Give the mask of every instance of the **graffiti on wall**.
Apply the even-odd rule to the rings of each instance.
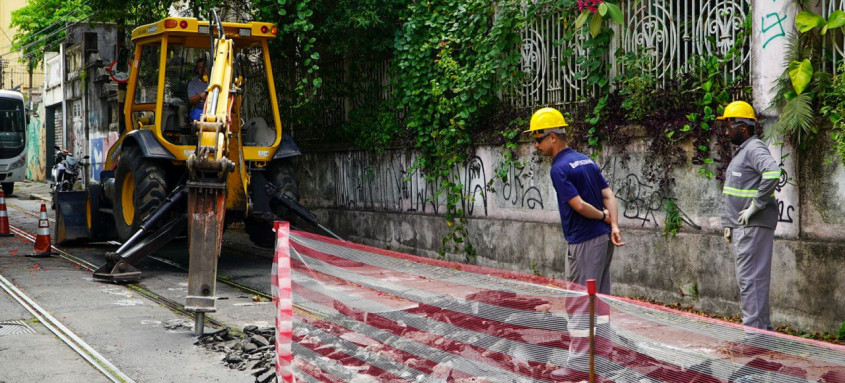
[[[618,158],[614,157],[602,164],[601,169],[603,174],[613,189],[618,201],[620,216],[640,223],[641,227],[645,227],[647,223],[656,228],[661,227],[657,215],[664,215],[664,208],[666,201],[677,201],[675,197],[667,194],[659,189],[659,187],[644,180],[638,174],[624,170],[618,162]],[[685,224],[697,230],[702,230],[701,226],[695,223],[691,217],[680,207],[676,204],[679,214]]]
[[[772,41],[786,36],[784,27],[783,25],[787,18],[788,17],[782,9],[778,9],[777,11],[769,13],[762,17],[761,18],[760,29],[762,38],[765,39],[762,48],[766,48],[768,44]],[[773,0],[770,4],[777,3],[777,0]]]
[[[630,173],[621,179],[614,180],[613,184],[618,185],[615,194],[619,202],[621,209],[621,216],[641,223],[641,227],[645,227],[646,223],[650,223],[656,228],[660,227],[656,214],[660,214],[664,212],[664,206],[667,200],[675,201],[676,197],[664,196],[656,187],[645,182],[636,174]],[[700,231],[702,226],[696,224],[676,203],[676,206],[683,221],[688,225]]]
[[[110,149],[118,139],[118,134],[115,132],[110,132],[106,137],[93,138],[90,142],[90,178],[95,181],[100,181],[100,173],[104,168],[105,157]]]
[[[45,140],[45,132],[42,128],[42,124],[39,118],[32,116],[27,130],[26,145],[27,161],[26,178],[30,180],[43,180],[46,176],[46,157],[38,153],[46,153],[45,148],[41,148]]]
[[[325,184],[334,187],[334,206],[346,209],[377,210],[401,212],[419,212],[442,214],[445,204],[445,196],[438,192],[441,180],[428,178],[414,167],[415,155],[404,152],[373,153],[361,151],[339,154],[335,159],[335,165]],[[483,153],[454,168],[452,175],[463,187],[460,206],[468,216],[491,216],[490,209],[555,210],[553,190],[548,179],[548,162],[532,157],[521,159],[520,164],[511,164],[504,177],[491,182],[497,169],[484,159],[498,155],[487,156]],[[696,201],[681,200],[670,190],[664,190],[636,171],[628,170],[631,166],[618,157],[608,156],[600,163],[602,172],[614,191],[619,203],[619,215],[630,224],[657,229],[663,226],[666,202],[675,201],[680,217],[687,227],[702,231],[705,224],[697,221],[700,214],[710,217],[719,217],[721,210],[708,210],[691,216],[683,207],[698,206]],[[780,222],[794,223],[797,210],[790,201],[782,199],[779,203]],[[792,182],[785,169],[781,175],[778,191]],[[720,194],[707,195],[706,200],[718,200]],[[708,192],[720,193],[714,183]],[[491,192],[495,193],[495,203],[490,204]],[[781,168],[785,168],[782,159],[787,157],[782,155]]]
[[[328,182],[335,185],[334,203],[337,208],[352,209],[421,212],[441,214],[446,198],[437,190],[442,180],[430,179],[413,166],[415,158],[412,154],[397,152],[378,154],[361,151],[340,154],[335,160],[335,167]],[[604,163],[603,173],[613,187],[619,203],[620,216],[639,223],[643,227],[660,228],[666,200],[677,199],[660,191],[658,187],[645,181],[636,173],[623,171],[612,157],[608,162]],[[539,210],[552,208],[544,200],[543,185],[548,186],[548,174],[539,170],[542,162],[532,158],[518,164],[511,164],[504,178],[496,181],[499,207]],[[479,156],[475,156],[452,172],[454,179],[463,185],[460,207],[470,216],[489,216],[489,175],[493,173]],[[682,208],[678,207],[682,219],[688,226],[699,230],[703,229]]]
[[[544,203],[542,194],[536,183],[540,179],[534,178],[537,172],[536,165],[536,161],[529,161],[526,165],[518,167],[512,162],[500,189],[501,197],[513,207],[519,207],[531,209],[543,209]]]
[[[82,151],[84,148],[84,130],[83,118],[84,114],[83,107],[83,103],[81,99],[72,101],[71,106],[71,122],[65,149],[69,151],[79,158],[82,158]]]
[[[340,207],[351,209],[366,209],[395,211],[440,213],[445,203],[445,198],[435,185],[440,185],[440,180],[427,177],[417,169],[413,168],[414,156],[400,153],[391,153],[377,154],[365,152],[351,152],[340,155],[335,170],[335,204]],[[469,216],[477,214],[476,209],[481,208],[485,217],[488,212],[488,203],[486,185],[488,181],[483,161],[478,157],[474,157],[455,169],[453,175],[464,187],[461,197],[460,206]]]
[[[791,179],[785,165],[785,160],[790,154],[783,154],[783,145],[780,146],[781,155],[781,159],[778,165],[780,170],[780,177],[777,185],[775,189],[776,192],[781,192],[784,187],[788,185]],[[782,199],[778,199],[778,222],[785,223],[793,223],[794,221],[792,215],[796,209],[791,204],[786,202]]]

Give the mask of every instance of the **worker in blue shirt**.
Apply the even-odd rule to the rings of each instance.
[[[188,87],[189,104],[191,105],[190,118],[192,120],[198,120],[202,114],[204,106],[204,104],[208,94],[207,89],[208,85],[207,81],[208,69],[204,58],[200,58],[196,60],[194,71],[196,76],[189,82]]]
[[[614,246],[624,246],[618,224],[618,213],[617,200],[598,167],[593,160],[569,147],[569,136],[566,131],[567,124],[562,114],[554,108],[542,108],[532,115],[529,132],[534,136],[536,149],[544,155],[553,158],[550,174],[556,193],[564,236],[568,244],[567,259],[567,280],[584,285],[588,279],[595,279],[598,293],[610,294],[611,288],[610,267]]]
[[[747,102],[735,101],[726,107],[721,117],[724,133],[738,149],[726,170],[723,192],[723,212],[721,218],[725,239],[733,245],[736,263],[736,273],[740,290],[742,318],[745,326],[773,331],[770,320],[769,297],[774,234],[778,219],[778,204],[774,191],[780,179],[779,167],[764,142],[756,136],[757,119],[753,108]]]
[[[528,132],[534,137],[536,150],[553,159],[550,171],[551,180],[555,189],[564,237],[568,243],[566,260],[567,280],[584,286],[589,279],[595,279],[598,293],[610,295],[611,287],[610,266],[615,246],[624,246],[618,224],[618,210],[616,197],[593,160],[569,147],[568,126],[562,114],[554,108],[542,108],[533,114]],[[570,342],[565,366],[551,373],[555,379],[581,379],[589,369],[588,362],[589,340],[588,334],[589,322],[589,301],[583,297],[567,300],[567,326]],[[612,333],[609,326],[609,307],[597,300],[596,315],[596,334],[609,340]],[[601,354],[610,350],[596,350]]]

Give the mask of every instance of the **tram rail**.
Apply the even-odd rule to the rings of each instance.
[[[4,277],[0,274],[0,287],[42,324],[58,338],[81,356],[86,361],[112,382],[128,383],[134,381],[113,364],[109,360],[99,353],[30,298]]]

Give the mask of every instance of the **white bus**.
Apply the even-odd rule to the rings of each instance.
[[[0,90],[0,184],[4,193],[8,198],[14,191],[14,182],[24,181],[26,172],[26,127],[28,119],[24,107],[24,99],[21,93],[7,90]]]

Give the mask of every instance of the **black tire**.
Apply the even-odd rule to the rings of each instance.
[[[144,159],[139,148],[131,146],[124,147],[116,165],[115,178],[115,194],[113,198],[113,214],[117,237],[122,241],[129,239],[139,228],[144,219],[150,215],[163,203],[167,196],[165,171],[161,166],[152,161]]]
[[[273,221],[277,219],[290,222],[294,222],[296,217],[292,211],[276,200],[270,200],[270,208],[275,218],[268,220],[257,217],[248,217],[245,221],[245,229],[248,234],[250,239],[256,246],[268,248],[274,247],[275,243],[275,234],[273,231]],[[265,174],[268,182],[282,189],[282,193],[298,202],[300,198],[298,184],[298,180],[289,162],[287,161],[276,161],[268,167]]]
[[[6,197],[7,197],[11,196],[14,190],[14,183],[12,182],[5,182],[1,184],[0,185]]]
[[[298,202],[300,198],[298,179],[292,168],[288,162],[277,162],[268,168],[268,181],[277,187],[281,187],[283,194]],[[270,200],[270,206],[271,210],[278,219],[293,222],[296,217],[295,213],[279,202],[275,200]]]

